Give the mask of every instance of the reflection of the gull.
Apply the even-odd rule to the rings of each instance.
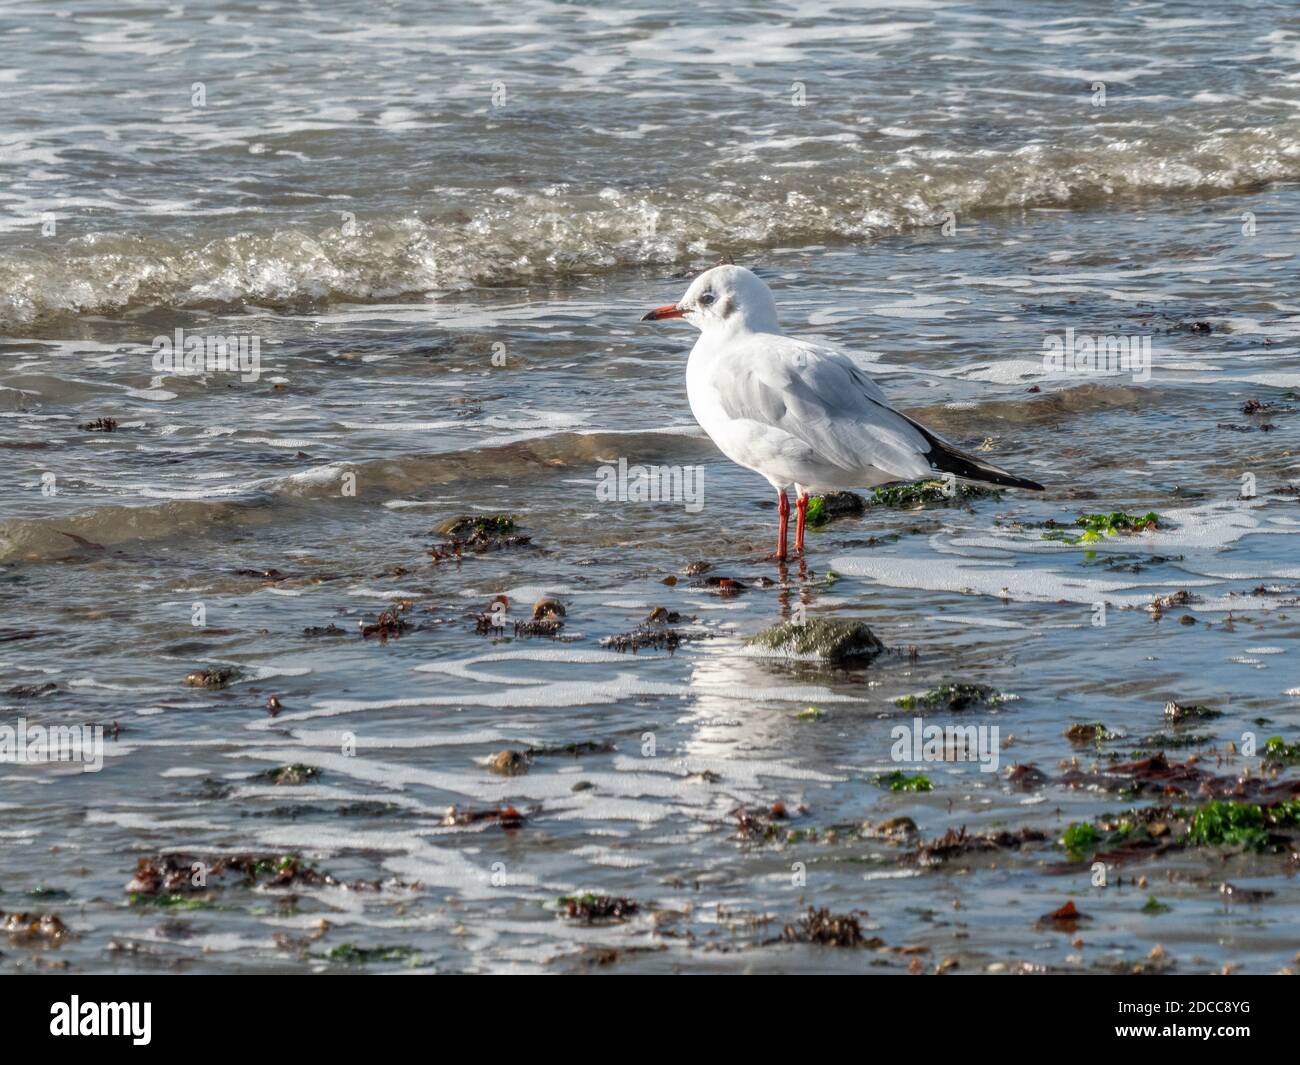
[[[782,762],[795,770],[816,770],[814,766],[802,767],[799,760],[790,758],[792,733],[800,727],[796,715],[807,706],[858,701],[854,697],[814,680],[791,675],[786,667],[774,661],[745,653],[741,644],[704,641],[692,646],[691,667],[688,680],[691,696],[679,721],[689,732],[682,749],[686,760],[735,759]],[[807,584],[807,568],[800,559],[794,581],[787,565],[779,566],[780,587],[776,595],[779,614],[772,622],[793,620],[812,607],[814,597]]]

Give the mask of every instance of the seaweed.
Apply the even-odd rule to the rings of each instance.
[[[1276,765],[1295,765],[1300,764],[1300,743],[1287,744],[1281,736],[1275,736],[1269,738],[1264,744],[1262,756],[1265,762]]]
[[[621,921],[638,912],[639,904],[630,898],[590,894],[582,894],[573,896],[562,896],[557,901],[568,918],[579,920],[585,924],[590,925],[602,922]]]
[[[1054,523],[1049,531],[1042,534],[1042,538],[1069,544],[1082,544],[1098,542],[1107,537],[1113,537],[1121,534],[1134,535],[1147,531],[1163,528],[1161,517],[1155,511],[1139,516],[1134,516],[1122,511],[1108,513],[1082,514],[1072,524],[1084,531],[1074,536]]]
[[[908,695],[895,699],[895,705],[902,709],[910,711],[920,709],[935,711],[960,712],[976,706],[997,706],[1006,701],[1006,696],[989,686],[976,683],[956,683],[941,685],[924,693]]]
[[[273,887],[287,887],[299,884],[336,886],[342,883],[329,873],[323,872],[296,855],[247,853],[199,859],[196,855],[168,853],[152,857],[139,857],[133,877],[125,889],[132,904],[184,909],[204,908],[212,904],[208,895],[212,881],[224,879],[228,874],[239,874],[244,884],[250,886],[264,882]],[[374,881],[357,881],[346,885],[353,890],[379,890],[380,884]]]
[[[418,957],[418,953],[414,948],[404,945],[381,945],[373,947],[360,947],[351,943],[343,943],[331,949],[324,957],[330,961],[347,964],[365,964],[378,961],[396,962]]]
[[[869,501],[872,505],[901,510],[918,510],[934,505],[945,507],[964,504],[967,500],[987,498],[999,501],[1002,497],[1000,492],[994,488],[963,482],[954,483],[943,480],[928,479],[912,483],[884,486],[875,489]]]
[[[89,422],[80,424],[77,428],[82,431],[93,432],[114,432],[118,427],[118,421],[110,417],[99,417]]]
[[[832,914],[827,908],[817,909],[810,906],[807,913],[793,923],[783,926],[781,941],[839,947],[859,947],[869,945],[862,932],[860,921],[855,916]]]
[[[787,832],[782,823],[788,819],[788,813],[785,804],[778,801],[766,809],[747,809],[739,806],[731,812],[736,819],[740,838],[764,841],[776,840]]]
[[[448,538],[447,542],[430,548],[430,555],[434,562],[458,559],[465,554],[479,554],[511,548],[531,546],[531,536],[512,535],[516,527],[514,519],[510,515],[462,516],[445,521],[434,532]]]
[[[1093,848],[1101,841],[1101,837],[1094,826],[1089,822],[1070,824],[1063,834],[1060,841],[1063,847],[1074,857],[1081,857],[1084,851]]]
[[[368,639],[372,636],[378,636],[381,643],[386,643],[389,638],[398,639],[413,626],[401,615],[410,609],[408,604],[398,604],[379,614],[375,622],[370,624],[361,623],[360,630],[363,639]]]
[[[873,783],[892,792],[927,792],[933,790],[933,786],[928,777],[923,774],[909,776],[901,770],[895,770],[887,774],[879,774],[873,777]]]

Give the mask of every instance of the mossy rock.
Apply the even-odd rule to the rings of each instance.
[[[462,515],[447,519],[437,527],[436,532],[452,540],[465,540],[471,538],[477,531],[489,536],[503,536],[513,531],[515,527],[514,519],[511,515],[499,514],[497,515]]]
[[[866,500],[855,492],[840,491],[812,497],[806,513],[807,524],[814,528],[821,527],[838,518],[852,516],[859,516],[865,513],[867,505]]]
[[[871,659],[882,653],[886,648],[864,622],[852,619],[820,618],[801,623],[787,622],[776,625],[757,634],[748,641],[748,645],[774,655],[820,659],[834,664]]]

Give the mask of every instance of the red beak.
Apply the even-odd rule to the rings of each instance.
[[[643,321],[655,321],[682,317],[688,312],[676,305],[667,305],[655,309],[645,314],[640,320]]]

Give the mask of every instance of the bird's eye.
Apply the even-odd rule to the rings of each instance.
[[[700,297],[699,301],[702,306],[708,306],[715,302],[716,296],[710,292],[706,292]]]

